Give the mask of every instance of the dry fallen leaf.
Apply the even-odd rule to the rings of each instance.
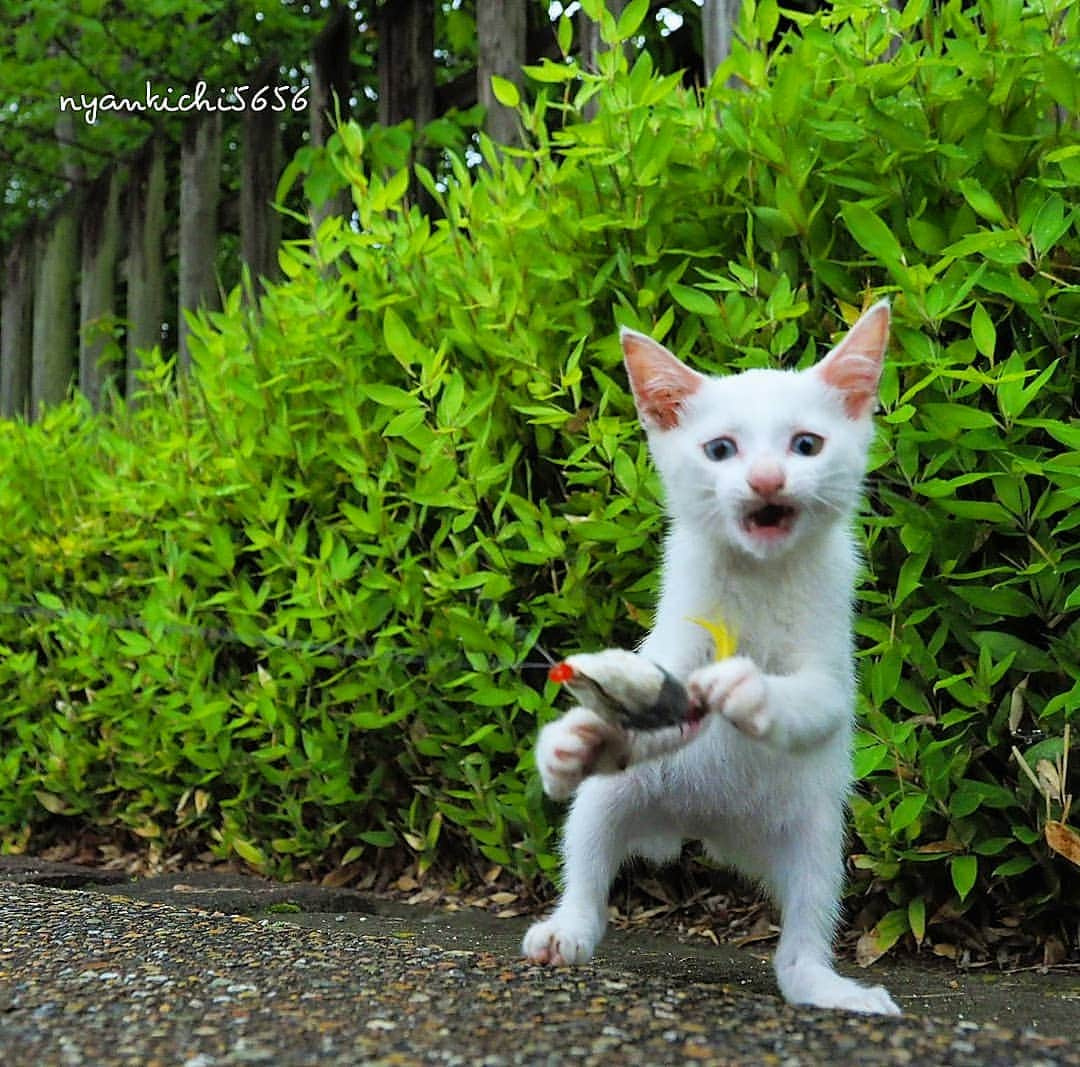
[[[635,909],[631,917],[632,921],[640,923],[646,922],[671,910],[669,907],[663,906],[657,907]]]
[[[946,840],[942,840],[918,846],[916,850],[921,853],[950,853],[963,850],[964,846],[958,842]]]
[[[320,881],[323,886],[334,888],[344,887],[357,878],[361,872],[362,864],[358,862],[338,867],[328,872]]]
[[[861,967],[868,967],[880,957],[883,953],[879,950],[875,931],[867,930],[859,937],[855,949],[855,956],[857,964]]]
[[[1046,823],[1044,829],[1044,835],[1049,848],[1080,866],[1080,834],[1065,824],[1057,821],[1051,820]]]
[[[1026,677],[1013,689],[1010,700],[1010,709],[1008,723],[1010,733],[1015,734],[1023,717],[1024,707],[1024,693],[1028,684],[1028,678]]]
[[[1044,954],[1043,967],[1051,967],[1061,963],[1065,960],[1068,954],[1068,950],[1062,941],[1058,938],[1054,936],[1049,936],[1044,943]]]
[[[753,943],[772,939],[780,933],[779,927],[771,922],[767,913],[762,913],[755,922],[748,934],[735,940],[736,945],[743,946]]]
[[[1048,800],[1060,797],[1062,790],[1062,784],[1058,769],[1050,760],[1040,759],[1036,764],[1035,772],[1039,783],[1040,790]]]

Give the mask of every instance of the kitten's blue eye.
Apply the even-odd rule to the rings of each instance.
[[[717,461],[728,459],[737,454],[737,445],[733,439],[725,436],[713,439],[705,443],[702,447],[706,455],[710,460]]]
[[[794,435],[790,443],[790,448],[793,453],[803,456],[813,456],[820,453],[825,443],[823,436],[813,433],[805,432]]]

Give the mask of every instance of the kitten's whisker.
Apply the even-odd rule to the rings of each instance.
[[[806,498],[821,504],[838,513],[843,511],[842,505],[817,492],[807,492],[803,494]]]

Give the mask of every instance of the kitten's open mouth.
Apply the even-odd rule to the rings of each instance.
[[[797,509],[789,505],[777,503],[768,503],[748,512],[743,521],[744,528],[753,537],[771,539],[783,537],[792,529],[798,514]]]

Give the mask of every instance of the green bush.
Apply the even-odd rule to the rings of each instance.
[[[703,99],[615,47],[591,76],[569,61],[528,68],[535,92],[520,114],[527,148],[501,153],[484,141],[479,169],[451,155],[442,174],[417,173],[438,211],[430,218],[405,201],[410,175],[385,169],[376,143],[351,125],[306,159],[309,188],[351,188],[357,220],[326,219],[314,248],[292,244],[280,253],[287,280],[248,309],[238,294],[195,327],[193,378],[175,397],[157,364],[138,408],[93,416],[76,400],[31,425],[1,427],[0,816],[8,848],[24,847],[30,830],[59,814],[165,841],[198,841],[280,874],[322,868],[402,843],[421,864],[476,855],[529,879],[554,867],[553,812],[541,798],[529,751],[538,721],[556,714],[535,663],[550,653],[637,641],[653,606],[662,518],[657,484],[621,373],[615,322],[648,330],[702,368],[810,364],[869,298],[891,295],[896,324],[865,522],[868,562],[859,627],[863,660],[854,857],[881,918],[874,935],[879,952],[910,931],[921,941],[936,904],[955,916],[984,898],[1060,920],[1076,912],[1077,869],[1045,843],[1043,823],[1063,820],[1063,797],[1046,802],[1011,754],[1014,745],[1047,784],[1080,699],[1079,427],[1073,414],[1080,318],[1075,6],[910,2],[901,14],[874,3],[807,18],[771,53],[777,5],[744,3],[740,45]],[[603,23],[608,40],[633,37],[639,4]]]

